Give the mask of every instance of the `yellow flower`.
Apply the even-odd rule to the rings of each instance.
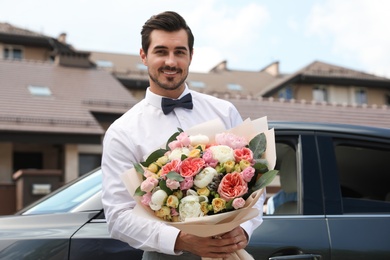
[[[203,187],[205,188],[197,189],[197,194],[199,195],[203,195],[207,197],[210,195],[210,191],[207,187]]]
[[[243,170],[251,165],[251,163],[249,161],[245,160],[241,160],[239,164],[240,165],[240,169]]]
[[[223,164],[223,166],[225,169],[227,173],[231,173],[233,169],[235,166],[235,162],[231,160],[227,161]]]
[[[179,200],[183,198],[183,194],[182,190],[178,190],[174,192],[173,191],[173,195],[177,197]]]
[[[155,215],[158,217],[168,220],[171,218],[170,215],[170,208],[166,206],[162,206],[160,210],[155,211]]]
[[[157,172],[159,169],[158,165],[155,163],[151,163],[148,167],[147,169],[152,172],[154,173],[158,173]]]
[[[226,207],[226,201],[223,199],[219,198],[215,198],[212,200],[212,204],[214,211],[214,213],[216,213],[225,209]]]
[[[158,158],[156,162],[157,165],[161,167],[167,163],[168,161],[168,156],[163,156],[159,158]]]
[[[169,195],[167,200],[166,204],[168,207],[177,208],[179,204],[179,200],[178,197],[177,197],[174,195]]]
[[[188,157],[195,158],[200,158],[200,152],[202,152],[198,149],[194,149],[192,150],[191,150],[188,156]]]
[[[207,214],[209,211],[209,204],[205,201],[203,202],[201,202],[201,211],[202,211],[204,215],[208,215]]]
[[[240,165],[241,164],[236,164],[234,167],[234,172],[238,172],[238,173],[242,171]]]
[[[174,222],[181,222],[180,217],[178,216],[172,216],[172,217],[171,221]]]

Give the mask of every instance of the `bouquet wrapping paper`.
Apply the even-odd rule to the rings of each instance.
[[[141,196],[134,196],[135,192],[142,182],[144,178],[132,168],[122,174],[121,177],[128,191],[137,203],[133,213],[151,220],[164,222],[169,225],[173,226],[186,233],[202,237],[207,237],[214,236],[225,233],[240,225],[240,224],[253,218],[260,214],[259,210],[253,207],[261,196],[265,192],[265,188],[253,192],[245,201],[245,206],[239,209],[218,214],[192,218],[187,218],[182,222],[172,222],[166,221],[156,216],[153,210],[149,207],[141,203]],[[185,131],[190,135],[196,135],[198,134],[207,135],[212,143],[216,134],[224,132],[232,133],[250,140],[260,133],[264,133],[266,137],[266,150],[263,156],[267,161],[269,170],[275,169],[276,157],[274,130],[268,128],[267,118],[263,117],[255,120],[248,119],[238,126],[231,129],[226,130],[219,119],[205,122]],[[254,259],[244,250],[239,250],[227,259],[232,260],[237,259],[241,260]],[[201,258],[205,260],[211,258]]]

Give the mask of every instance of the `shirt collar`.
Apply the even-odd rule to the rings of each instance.
[[[149,86],[146,90],[145,99],[145,101],[153,106],[161,109],[161,99],[162,101],[163,96],[158,95],[150,91]],[[179,97],[180,98],[189,93],[190,93],[190,91],[187,85],[186,83],[184,91],[182,93]]]

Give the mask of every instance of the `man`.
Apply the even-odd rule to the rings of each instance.
[[[140,53],[141,60],[148,68],[150,86],[146,92],[145,98],[137,104],[111,125],[104,138],[102,163],[103,179],[103,188],[102,199],[110,233],[113,237],[128,243],[132,246],[144,250],[144,259],[200,259],[200,257],[223,258],[236,251],[245,248],[254,229],[259,226],[262,220],[261,216],[247,222],[227,233],[222,235],[221,239],[203,238],[188,234],[162,222],[146,220],[132,213],[136,203],[127,191],[120,178],[120,174],[133,167],[132,162],[142,161],[144,156],[149,154],[168,139],[179,127],[184,130],[203,122],[217,118],[221,119],[227,130],[243,122],[237,110],[231,103],[214,97],[189,90],[185,83],[193,53],[194,38],[190,29],[183,18],[175,12],[165,12],[152,17],[145,23],[141,32],[142,38],[142,46]],[[166,110],[164,103],[171,103],[164,98],[179,99],[184,98],[183,107],[177,107]],[[263,198],[261,198],[256,206],[262,213]]]

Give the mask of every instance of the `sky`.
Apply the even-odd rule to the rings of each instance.
[[[274,62],[279,62],[280,73],[292,73],[315,61],[319,61],[380,76],[390,78],[390,1],[386,0],[220,0],[200,0],[194,1],[172,0],[168,1],[146,0],[139,1],[125,0],[33,0],[0,0],[0,22],[6,22],[21,28],[41,33],[51,37],[56,37],[63,33],[67,33],[67,42],[78,50],[97,51],[138,55],[141,46],[140,31],[145,21],[155,14],[168,10],[177,12],[185,18],[195,37],[194,54],[190,71],[195,72],[206,72],[221,62],[226,60],[229,69],[238,70],[259,71]]]

